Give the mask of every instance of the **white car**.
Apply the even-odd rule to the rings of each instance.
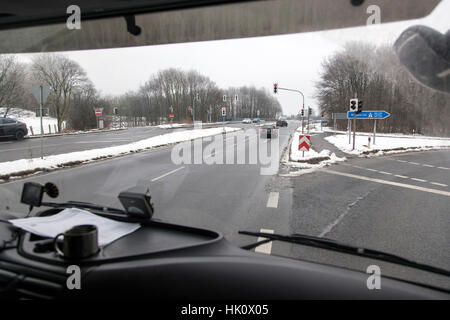
[[[250,119],[247,118],[243,120],[242,123],[247,124],[251,124],[252,123],[251,119]]]

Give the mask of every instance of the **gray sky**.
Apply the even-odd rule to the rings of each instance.
[[[304,33],[289,35],[239,39],[127,48],[67,52],[67,56],[76,61],[84,68],[98,90],[103,94],[121,94],[131,90],[135,90],[149,78],[151,74],[163,69],[172,67],[187,70],[194,69],[211,78],[221,88],[244,86],[264,87],[272,93],[273,83],[277,82],[279,86],[301,90],[305,96],[305,106],[316,108],[316,102],[313,97],[314,93],[314,84],[319,78],[321,61],[341,49],[345,42],[355,40],[366,41],[373,44],[393,43],[403,30],[412,25],[420,23],[434,28],[445,33],[449,28],[450,0],[445,0],[426,18],[419,20],[336,30],[323,32]],[[287,92],[280,92],[277,96],[283,108],[283,112],[288,115],[298,113],[301,105],[300,95]],[[22,55],[22,60],[29,60],[32,54]],[[381,11],[381,22],[384,15]]]

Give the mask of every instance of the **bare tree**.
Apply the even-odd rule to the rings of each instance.
[[[79,64],[63,55],[59,54],[43,54],[33,58],[32,69],[36,80],[46,84],[51,87],[51,99],[57,120],[59,132],[61,130],[63,121],[66,120],[67,113],[70,106],[71,98],[75,90],[87,81],[86,73]]]
[[[21,102],[24,93],[23,84],[25,76],[25,70],[24,66],[17,61],[15,56],[0,56],[0,106],[5,108],[3,115],[6,117],[10,109],[14,106],[18,106]]]

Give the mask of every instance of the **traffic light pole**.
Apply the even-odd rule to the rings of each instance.
[[[310,131],[309,125],[310,127],[309,122],[310,124],[309,118],[310,120],[310,107],[308,107],[307,123],[307,131],[308,135]]]
[[[302,108],[304,111],[304,103],[305,101],[304,94],[299,90],[292,89],[286,88],[277,87],[277,90],[282,90],[296,92],[301,94],[302,96]],[[302,135],[304,132],[304,126],[303,121],[304,123],[303,118],[305,117],[302,117]]]
[[[356,116],[358,107],[358,103],[356,103],[356,110],[354,111],[353,126],[353,145],[352,150],[355,150],[355,146],[356,130]],[[355,94],[355,99],[357,99],[357,94]]]

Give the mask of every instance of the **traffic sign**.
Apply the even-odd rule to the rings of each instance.
[[[49,116],[49,108],[42,108],[42,112],[42,116]],[[40,111],[41,109],[39,108],[34,108],[36,116],[36,117],[40,117]]]
[[[45,104],[47,98],[51,90],[49,86],[45,85],[33,85],[32,88],[32,93],[34,97],[35,97],[39,104],[41,103],[41,86],[42,88],[42,104]]]
[[[95,109],[95,115],[98,116],[102,116],[102,109]]]
[[[169,118],[172,119],[174,118],[174,114],[169,114]]]
[[[311,144],[311,136],[309,135],[299,135],[299,145],[298,150],[301,151],[309,151]]]
[[[390,115],[389,113],[383,110],[371,110],[373,111],[367,110],[369,111],[363,111],[359,113],[356,114],[356,119],[384,119],[389,117]],[[347,118],[349,119],[353,119],[354,117],[354,112],[347,112]]]
[[[347,119],[347,113],[332,113],[332,119]]]

